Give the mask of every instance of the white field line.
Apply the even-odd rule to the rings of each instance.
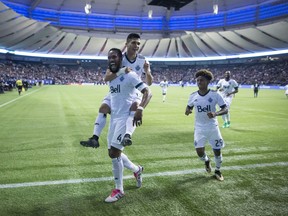
[[[0,105],[0,109],[1,108],[7,105],[20,99],[34,93],[40,90],[41,89],[38,89],[34,91],[27,94],[22,95],[12,100]]]
[[[54,181],[34,182],[21,183],[9,184],[0,184],[0,189],[13,188],[25,187],[42,186],[52,185],[69,184],[75,184],[91,182],[98,182],[111,181],[114,179],[111,177],[102,177],[100,178],[91,178],[81,179],[59,180]],[[274,163],[252,164],[250,165],[236,166],[224,167],[220,169],[222,170],[236,170],[251,169],[267,167],[278,166],[288,166],[288,162],[276,162]],[[182,175],[196,173],[200,173],[204,172],[204,169],[197,169],[185,170],[179,171],[175,171],[167,172],[143,174],[143,177],[155,177]],[[125,176],[122,178],[127,179],[135,178],[132,176]]]

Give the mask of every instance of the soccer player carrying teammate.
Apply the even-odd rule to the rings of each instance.
[[[208,85],[213,78],[213,74],[207,70],[198,70],[195,75],[196,80],[199,90],[191,94],[189,98],[185,113],[188,117],[192,112],[193,108],[195,108],[194,139],[194,144],[196,151],[197,155],[199,156],[200,160],[205,161],[205,168],[208,173],[210,173],[212,168],[211,169],[210,159],[205,151],[205,145],[208,140],[213,149],[216,166],[215,171],[215,176],[219,181],[223,181],[224,178],[220,170],[222,159],[221,149],[224,147],[224,142],[222,137],[218,126],[218,122],[216,116],[222,115],[228,112],[225,102],[223,98],[217,91],[208,89]],[[220,111],[216,111],[216,105],[220,106]]]
[[[166,96],[167,94],[168,82],[165,76],[164,79],[164,80],[160,82],[160,86],[162,89],[162,93],[163,97],[162,101],[165,102]]]
[[[233,97],[234,94],[238,93],[238,83],[233,79],[231,79],[231,73],[230,71],[226,71],[225,73],[225,77],[224,79],[220,79],[218,83],[217,84],[217,90],[220,92],[224,99],[228,109],[228,113],[222,116],[222,117],[224,121],[223,128],[229,128],[231,123],[230,118],[230,112],[229,112]]]
[[[146,83],[149,87],[152,84],[153,78],[151,71],[149,62],[142,55],[138,54],[141,42],[139,34],[132,33],[127,36],[126,44],[127,50],[123,56],[122,65],[130,68],[137,73],[137,75],[141,78],[142,74],[145,74]],[[86,141],[81,141],[80,144],[86,147],[92,147],[96,148],[99,147],[99,142],[98,140],[101,133],[106,124],[106,120],[107,114],[111,113],[110,96],[110,92],[104,99],[99,109],[98,115],[95,120],[94,128],[93,132],[93,136]],[[130,115],[126,123],[126,129],[125,136],[123,136],[122,143],[125,145],[131,145],[132,141],[131,137],[136,127],[132,123],[135,112],[139,104],[141,93],[136,91],[133,100],[133,102],[130,108]],[[111,81],[126,72],[121,70],[117,73],[112,73],[109,69],[106,71],[105,80],[106,82]]]
[[[133,99],[136,89],[143,95],[140,103],[133,117],[132,124],[139,127],[142,123],[143,111],[151,99],[152,95],[148,87],[139,77],[134,71],[127,73],[122,73],[116,78],[109,82],[111,109],[111,116],[108,137],[108,152],[112,162],[114,179],[116,187],[112,192],[105,200],[105,202],[115,202],[124,196],[123,179],[123,168],[125,167],[133,171],[137,182],[137,187],[141,187],[142,183],[142,179],[141,174],[143,170],[143,167],[137,166],[129,160],[127,156],[122,152],[125,147],[120,143],[126,131],[126,122],[130,115],[129,109],[133,102]],[[110,71],[115,74],[122,70],[121,68],[122,60],[122,54],[120,49],[112,48],[108,54],[108,62]]]

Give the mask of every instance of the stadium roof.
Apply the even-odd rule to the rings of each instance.
[[[235,0],[197,0],[184,2],[180,0],[168,1],[162,6],[163,0],[157,5],[149,5],[156,1],[136,0],[107,0],[103,1],[95,0],[8,0],[3,0],[0,4],[0,48],[16,53],[27,52],[37,55],[42,54],[52,54],[67,58],[71,56],[82,58],[101,58],[106,56],[109,49],[115,47],[125,50],[125,40],[128,33],[133,32],[141,33],[142,42],[141,53],[149,58],[193,58],[198,59],[210,57],[219,58],[230,56],[253,54],[258,52],[281,51],[288,49],[288,1],[248,0],[243,1]],[[89,14],[85,13],[84,8],[86,4],[91,4]],[[216,3],[218,8],[218,14],[213,14],[213,7]],[[175,2],[183,3],[181,6],[175,6]],[[147,17],[152,10],[152,18]]]

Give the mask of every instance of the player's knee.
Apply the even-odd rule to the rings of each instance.
[[[109,156],[111,159],[120,157],[121,153],[121,150],[117,149],[112,146],[110,150],[109,151]]]
[[[196,148],[196,152],[198,156],[200,159],[204,156],[205,152],[204,148]]]
[[[109,106],[107,104],[103,103],[103,105],[102,103],[99,109],[99,113],[108,114],[110,114],[111,110]]]

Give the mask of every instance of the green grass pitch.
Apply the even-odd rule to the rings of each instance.
[[[231,108],[231,128],[221,130],[226,146],[223,150],[223,161],[222,170],[225,180],[221,183],[205,172],[203,163],[197,158],[193,144],[193,132],[194,114],[187,117],[184,113],[189,94],[197,89],[192,87],[169,87],[166,102],[162,102],[161,90],[159,86],[151,86],[153,98],[144,112],[143,125],[134,133],[132,146],[126,147],[125,152],[133,162],[145,166],[142,189],[137,189],[131,172],[125,170],[124,190],[126,194],[124,198],[113,204],[104,203],[104,199],[109,195],[114,186],[112,178],[112,165],[107,153],[107,137],[108,122],[100,138],[100,148],[94,149],[81,147],[78,141],[89,138],[92,134],[93,126],[101,101],[108,91],[108,86],[44,86],[31,88],[20,96],[14,91],[0,95],[0,215],[43,215],[47,216],[68,215],[120,215],[149,215],[153,216],[188,215],[288,215],[288,106],[288,101],[283,90],[259,90],[259,98],[253,98],[253,89],[241,89],[234,99]],[[211,147],[207,145],[207,154],[213,159]],[[217,119],[222,126],[222,117]]]

